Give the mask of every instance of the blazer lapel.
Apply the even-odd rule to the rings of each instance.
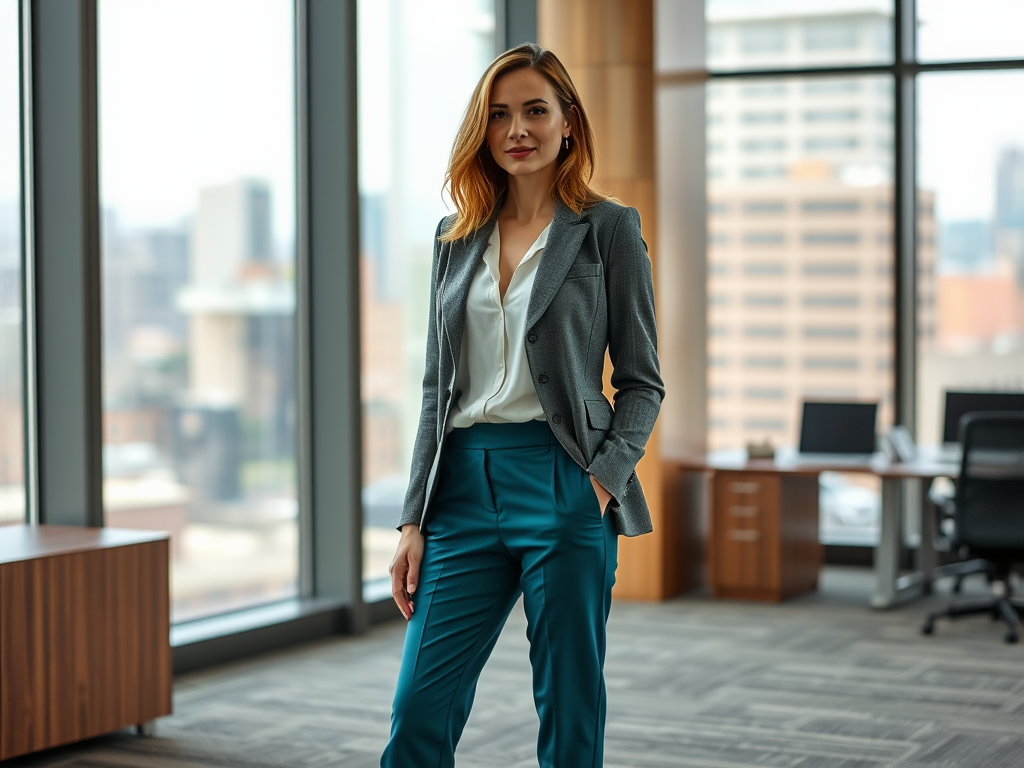
[[[588,222],[581,221],[579,216],[557,198],[555,213],[534,281],[527,313],[526,328],[531,328],[542,316],[558,291],[577,255],[590,226]]]
[[[441,319],[447,336],[454,364],[458,365],[465,318],[465,311],[469,288],[497,220],[497,207],[495,212],[487,222],[477,230],[472,239],[453,243],[440,302]]]
[[[532,327],[548,308],[574,261],[590,226],[559,199],[534,281],[527,313],[526,328]],[[453,243],[446,273],[444,277],[439,310],[454,363],[458,365],[465,321],[465,311],[469,288],[497,221],[498,205],[490,219],[469,240]]]

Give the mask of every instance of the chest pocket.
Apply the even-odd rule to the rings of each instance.
[[[602,265],[599,263],[581,263],[573,266],[566,275],[565,280],[569,280],[594,276],[598,276],[602,274]]]

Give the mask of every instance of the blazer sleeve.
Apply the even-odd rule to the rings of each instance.
[[[640,218],[636,208],[626,207],[618,217],[606,262],[606,285],[609,329],[608,350],[613,369],[611,383],[615,390],[612,426],[587,470],[612,496],[616,503],[621,503],[627,486],[635,476],[635,466],[645,452],[644,448],[653,430],[665,392],[658,360],[652,268],[646,245],[641,235]]]
[[[441,248],[440,238],[445,219],[439,222],[434,238],[427,336],[420,418],[413,450],[409,482],[398,529],[407,524],[419,524],[426,500],[427,482],[438,444],[437,425],[438,404],[439,350],[436,307],[437,279]]]

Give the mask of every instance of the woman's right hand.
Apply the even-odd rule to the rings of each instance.
[[[400,541],[395,556],[389,569],[392,577],[392,593],[395,601],[406,620],[411,618],[414,608],[412,597],[417,588],[424,546],[423,537],[416,524],[406,524],[402,528]]]

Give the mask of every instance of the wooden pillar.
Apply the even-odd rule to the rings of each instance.
[[[572,77],[597,136],[598,156],[594,185],[640,211],[644,237],[657,272],[657,216],[655,195],[654,30],[652,0],[538,0],[538,43],[558,55]],[[666,515],[665,492],[659,433],[657,428],[637,469],[652,513],[654,533],[635,538],[620,537],[616,598],[659,600],[679,591],[674,543],[678,538],[677,522]],[[610,390],[608,379],[611,364],[606,364],[606,391]]]

